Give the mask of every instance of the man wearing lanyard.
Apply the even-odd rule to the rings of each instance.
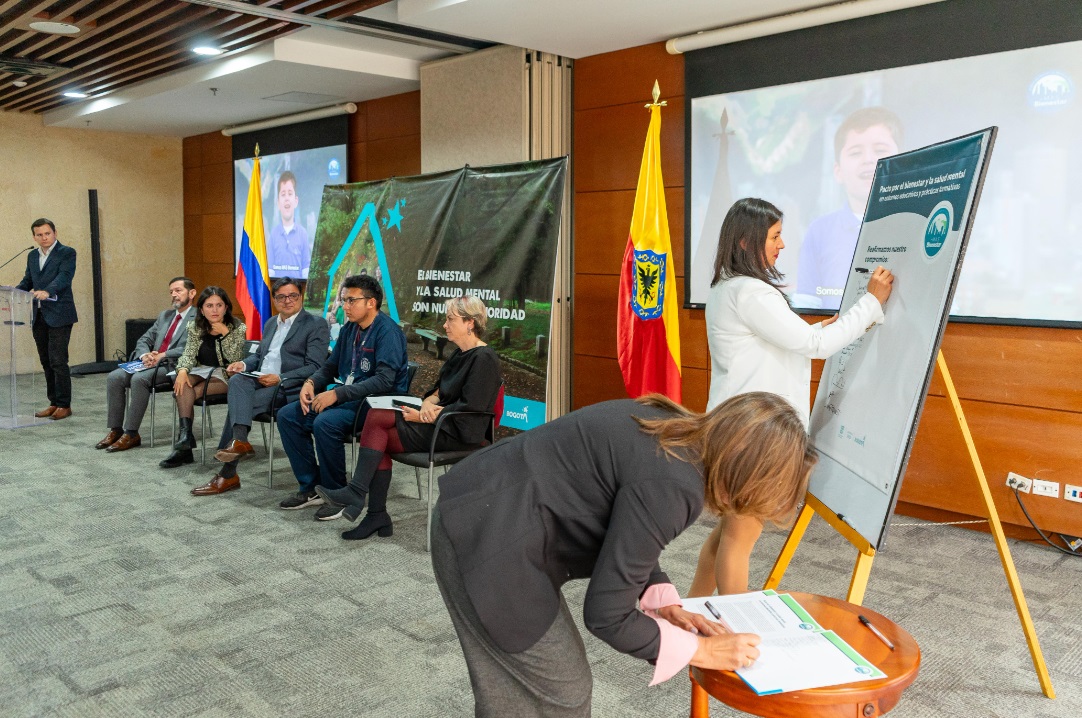
[[[328,360],[303,384],[298,401],[289,404],[277,413],[277,422],[283,445],[299,484],[299,492],[280,503],[280,508],[290,510],[320,505],[316,520],[332,520],[340,517],[342,509],[325,506],[314,490],[317,483],[329,489],[340,488],[348,483],[344,443],[351,433],[358,410],[365,411],[367,397],[382,394],[403,394],[408,392],[406,339],[400,327],[388,316],[380,312],[383,292],[378,280],[366,275],[346,277],[342,285],[342,301],[347,321]],[[363,416],[356,426],[363,425]]]

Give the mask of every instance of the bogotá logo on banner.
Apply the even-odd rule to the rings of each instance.
[[[661,254],[648,250],[636,250],[634,254],[635,265],[634,280],[634,292],[632,300],[632,308],[639,317],[645,320],[658,318],[662,315],[664,306],[665,275],[666,267],[666,254]]]
[[[1041,111],[1054,111],[1069,104],[1073,97],[1073,85],[1070,79],[1066,74],[1058,72],[1045,72],[1038,76],[1029,86],[1029,102],[1032,107]]]
[[[952,225],[952,214],[950,205],[945,203],[936,208],[931,215],[926,226],[924,238],[924,250],[927,257],[931,258],[936,256],[944,245]]]

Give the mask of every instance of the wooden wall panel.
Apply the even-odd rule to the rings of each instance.
[[[595,191],[632,190],[636,188],[649,121],[649,113],[641,102],[574,112],[574,136],[575,160],[573,164],[576,193]],[[662,110],[661,149],[663,179],[666,186],[684,186],[684,103],[682,97],[671,97],[667,107]],[[670,208],[670,224],[672,220],[674,208]],[[645,96],[649,101],[649,89]]]
[[[202,214],[190,214],[186,213],[184,219],[184,242],[185,274],[190,277],[187,273],[193,264],[202,264],[203,260],[202,243],[202,233],[203,219]]]
[[[185,166],[183,170],[183,207],[185,216],[202,214],[203,182],[203,170],[201,166]]]
[[[416,135],[419,139],[420,133],[420,91],[415,91],[369,101],[365,103],[367,115],[367,139],[376,140]]]
[[[576,409],[602,401],[626,397],[622,376],[616,358],[594,357],[586,355],[576,355],[574,359],[574,369],[572,387],[572,408]]]
[[[348,182],[361,182],[367,179],[367,142],[357,142],[348,145]]]
[[[395,176],[408,176],[421,174],[420,135],[409,135],[385,139],[369,140],[367,144],[367,180],[382,179]]]
[[[663,168],[674,255],[683,250],[684,138],[683,56],[667,56],[661,43],[577,60],[574,95],[575,300],[573,306],[574,337],[573,354],[574,407],[625,395],[615,355],[615,305],[619,265],[625,246],[648,121],[643,106],[656,76],[669,106],[663,113]],[[1082,331],[953,323],[948,325],[942,348],[965,409],[1003,520],[1014,524],[1013,535],[1032,535],[1004,484],[1006,472],[1082,485],[1082,387],[1077,368],[1082,365]],[[935,373],[902,491],[900,507],[932,518],[982,514],[969,460],[941,380]],[[704,409],[710,376],[703,311],[680,310],[685,405],[695,409]],[[1064,500],[1029,496],[1027,505],[1042,528],[1082,535],[1082,507]],[[814,360],[812,394],[816,390],[824,362]],[[812,324],[823,317],[804,317]]]
[[[575,110],[582,110],[614,105],[649,102],[654,79],[658,81],[663,99],[684,95],[684,69],[683,56],[674,56],[667,53],[662,42],[586,58],[586,62],[575,64]]]
[[[573,326],[573,344],[575,353],[599,357],[616,358],[616,314],[619,277],[615,275],[578,275],[575,282],[574,295],[576,311]]]
[[[575,272],[591,274],[618,274],[628,236],[634,202],[634,189],[608,192],[584,192],[578,195],[574,218],[575,256]],[[666,188],[665,194],[670,222],[670,234],[673,239],[673,251],[675,267],[678,277],[684,277],[684,250],[683,246],[684,222],[683,212],[684,194],[682,187]]]
[[[201,165],[208,165],[226,163],[230,164],[230,174],[232,170],[232,138],[224,136],[219,132],[211,132],[200,136],[202,140],[201,147]]]
[[[204,165],[201,169],[202,214],[230,214],[234,212],[233,201],[233,169],[232,162]]]
[[[204,214],[202,218],[202,258],[204,263],[215,264],[232,264],[234,260],[234,239],[233,234],[234,218],[232,214]]]

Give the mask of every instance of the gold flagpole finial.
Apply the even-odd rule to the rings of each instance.
[[[255,148],[255,158],[258,158],[260,153],[259,145],[260,144],[256,143]]]
[[[656,79],[652,91],[653,102],[645,105],[646,108],[657,106],[667,106],[667,101],[663,101],[659,102],[660,94],[659,82]]]

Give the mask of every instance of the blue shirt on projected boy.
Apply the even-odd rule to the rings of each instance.
[[[287,276],[308,279],[312,249],[306,229],[298,223],[294,223],[287,232],[280,221],[272,229],[269,236],[267,252],[270,278]]]
[[[334,390],[339,404],[381,394],[406,394],[408,390],[407,354],[406,337],[397,323],[384,313],[378,312],[367,330],[352,322],[345,323],[328,360],[311,378],[317,392],[338,380],[344,383],[335,386]]]
[[[797,276],[797,286],[793,301],[795,308],[806,308],[838,309],[848,277],[862,222],[847,205],[840,209],[816,219],[809,226],[800,249]]]

